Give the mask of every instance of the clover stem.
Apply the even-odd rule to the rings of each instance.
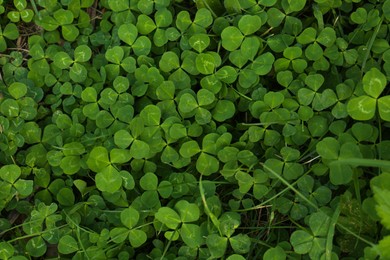
[[[381,26],[384,20],[384,15],[382,15],[380,22],[379,22],[374,31],[370,39],[367,47],[366,52],[363,59],[361,70],[361,74],[363,75],[364,70],[371,50],[377,35],[379,32]]]
[[[35,0],[32,0],[30,1],[35,13],[38,17],[39,20],[43,19],[41,18],[41,14],[39,13],[37,8],[36,5]]]
[[[321,13],[320,9],[317,4],[313,4],[313,11],[314,15],[317,20],[318,24],[318,28],[320,32],[321,31],[324,29],[324,24],[322,12]]]

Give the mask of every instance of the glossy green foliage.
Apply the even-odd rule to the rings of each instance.
[[[0,259],[228,259],[389,259],[390,143],[389,139],[390,105],[388,82],[390,78],[390,46],[389,41],[390,1],[330,0],[101,0],[18,0],[0,2]]]

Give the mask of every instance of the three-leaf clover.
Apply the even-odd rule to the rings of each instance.
[[[30,9],[26,9],[27,5],[27,1],[25,0],[14,0],[14,6],[15,6],[17,10],[15,11],[11,11],[7,13],[7,17],[13,22],[16,23],[20,21],[20,19],[26,23],[31,22],[34,16],[34,12]]]
[[[352,98],[348,101],[347,108],[348,113],[353,119],[358,120],[368,120],[373,119],[378,108],[380,118],[386,121],[390,121],[390,96],[384,96],[379,98],[385,88],[387,84],[387,79],[385,75],[380,71],[376,68],[372,68],[364,75],[362,83],[365,94],[357,97]]]
[[[90,60],[92,53],[91,48],[86,45],[79,45],[74,52],[74,58],[72,59],[68,53],[61,51],[56,53],[53,59],[54,64],[61,69],[66,69],[70,68],[69,73],[69,77],[75,82],[81,83],[85,81],[88,73],[87,68],[82,64]]]
[[[305,45],[307,45],[305,49],[305,56],[310,60],[315,61],[319,59],[323,56],[323,50],[320,44],[326,47],[331,47],[336,40],[336,33],[333,28],[327,27],[320,32],[317,37],[317,31],[313,27],[309,27],[304,30],[297,38],[298,43]]]
[[[74,18],[74,14],[69,10],[59,9],[53,13],[53,16],[47,15],[47,14],[42,17],[35,22],[38,24],[46,30],[49,31],[53,31],[57,29],[59,27],[61,27],[61,31],[64,38],[66,40],[71,42],[76,40],[76,39],[79,35],[79,29],[73,24]]]

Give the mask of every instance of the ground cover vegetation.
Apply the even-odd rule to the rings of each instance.
[[[0,0],[0,259],[230,259],[390,259],[390,97],[388,83],[390,75],[390,0],[200,0],[196,1],[172,0]]]

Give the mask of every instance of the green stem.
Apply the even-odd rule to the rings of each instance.
[[[363,74],[366,64],[367,61],[371,51],[373,45],[377,35],[379,32],[381,26],[384,20],[384,15],[382,15],[380,22],[379,22],[374,31],[372,35],[368,44],[367,49],[365,55],[363,59],[361,70],[361,74]]]
[[[390,168],[390,161],[384,160],[373,159],[355,158],[348,158],[344,159],[339,159],[334,161],[330,163],[331,165],[338,164],[347,164],[351,166],[355,166],[372,167],[386,168]]]
[[[38,17],[39,21],[40,20],[42,19],[41,15],[38,10],[36,5],[35,0],[31,0],[30,2],[35,13]]]
[[[327,239],[325,251],[325,259],[327,260],[331,260],[332,258],[333,239],[335,231],[335,227],[341,211],[340,209],[340,205],[338,205],[331,219],[330,225],[328,230]]]
[[[321,31],[324,29],[324,24],[322,12],[321,13],[320,9],[317,4],[313,4],[313,10],[314,16],[317,20],[318,24],[318,28],[320,32]]]

